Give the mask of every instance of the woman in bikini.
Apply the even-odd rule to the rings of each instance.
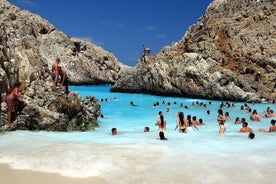
[[[165,131],[166,129],[166,125],[167,123],[165,119],[164,121],[164,117],[161,113],[160,117],[160,121],[159,119],[155,124],[157,126],[159,126],[159,131]]]
[[[8,124],[9,126],[13,126],[15,125],[12,121],[12,116],[13,108],[15,108],[14,110],[16,111],[14,111],[16,114],[19,102],[19,99],[18,99],[20,96],[19,92],[19,88],[21,84],[20,83],[16,83],[8,92],[5,98],[5,101],[7,105],[7,116]]]
[[[223,114],[223,110],[222,109],[218,109],[218,115],[217,120],[219,124],[220,129],[219,130],[219,134],[223,134],[224,133],[226,129],[226,125],[225,124],[226,119]]]
[[[177,125],[176,124],[175,131],[179,126],[179,132],[182,133],[187,133],[187,128],[186,130],[187,125],[185,123],[184,117],[184,113],[182,112],[178,112],[178,116]]]

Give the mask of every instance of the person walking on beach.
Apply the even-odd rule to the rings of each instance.
[[[15,83],[11,89],[8,92],[5,98],[5,101],[7,105],[7,114],[8,126],[13,126],[16,124],[12,122],[12,114],[13,112],[17,113],[19,102],[20,95],[19,93],[19,89],[21,84],[19,83]]]
[[[164,121],[164,117],[161,113],[160,118],[160,120],[157,120],[156,124],[155,122],[155,126],[159,126],[159,131],[165,131],[166,129],[166,125],[167,123],[165,119]]]
[[[53,84],[52,88],[55,89],[57,85],[59,77],[58,64],[59,66],[60,60],[58,57],[54,63],[53,62],[52,68],[52,72]]]
[[[222,108],[218,109],[218,115],[217,119],[220,129],[219,130],[219,134],[223,134],[225,132],[226,128],[225,122],[226,120],[223,114],[223,110],[221,109]]]

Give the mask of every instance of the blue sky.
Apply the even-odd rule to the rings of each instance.
[[[207,7],[213,0],[121,0],[32,0],[7,0],[11,3],[22,9],[28,10],[33,13],[37,14],[46,19],[58,29],[69,36],[87,40],[114,54],[120,62],[130,66],[134,66],[141,55],[143,49],[142,46],[144,44],[151,48],[152,54],[156,54],[165,46],[178,41],[183,37],[190,25],[197,23],[198,18],[204,13]]]

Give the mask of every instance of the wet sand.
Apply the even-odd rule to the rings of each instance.
[[[4,164],[0,164],[0,172],[1,184],[50,184],[48,183],[55,184],[92,184],[90,183],[97,184],[107,184],[108,182],[103,179],[98,177],[80,178],[75,178],[67,177],[56,174],[46,173],[33,171],[23,170],[17,170],[9,168],[9,166]]]

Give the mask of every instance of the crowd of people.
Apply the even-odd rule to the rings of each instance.
[[[198,121],[196,116],[191,116],[189,113],[185,118],[183,110],[177,113],[178,117],[176,121],[176,125],[175,130],[177,130],[181,133],[187,133],[194,130],[198,130],[198,127],[205,125],[201,117]],[[221,135],[225,133],[227,128],[225,123],[231,119],[230,114],[228,111],[224,113],[223,110],[230,108],[236,108],[235,104],[227,102],[223,102],[218,106],[217,117],[217,121],[219,129],[218,133]],[[165,133],[167,129],[167,122],[162,111],[158,111],[158,117],[159,117],[156,121],[154,125],[158,127],[159,136],[158,139],[163,140],[169,140],[165,137]],[[240,133],[248,133],[248,139],[255,139],[255,134],[253,130],[249,125],[245,117],[239,118],[241,117],[236,117],[234,124],[240,124],[243,126],[239,130]],[[247,103],[244,103],[239,109],[249,113],[249,117],[251,121],[259,122],[261,121],[261,117],[258,113],[256,109],[252,110]],[[271,118],[271,126],[267,130],[263,128],[257,130],[262,133],[271,132],[276,132],[276,124],[275,126],[276,120]],[[273,110],[269,107],[263,112],[262,118],[270,118],[276,117],[276,115]],[[197,102],[193,102],[191,106],[198,106],[206,109],[208,105],[212,105],[210,101],[209,104],[205,104]],[[185,109],[189,109],[188,105],[184,107],[182,102],[179,106]],[[149,127],[144,127],[144,132],[149,132]],[[153,103],[153,107],[159,106],[159,102]],[[168,102],[167,105],[170,110],[171,103]],[[210,111],[207,109],[207,115],[210,115]],[[112,135],[114,135],[113,132],[114,127],[112,130]],[[166,104],[163,100],[162,104]],[[130,104],[133,104],[132,100]],[[168,111],[165,112],[168,113]]]
[[[6,94],[5,101],[7,105],[7,114],[8,126],[14,126],[13,120],[13,114],[17,114],[18,109],[18,105],[24,93],[22,90],[20,93],[20,89],[21,83],[17,82],[8,90]],[[198,130],[198,126],[205,125],[201,117],[198,121],[196,116],[192,116],[189,114],[185,117],[183,112],[179,110],[175,129],[182,133],[187,133],[194,129]],[[54,90],[57,88],[65,88],[65,93],[68,94],[69,93],[68,86],[68,79],[67,72],[59,66],[60,61],[58,57],[52,65],[52,76],[53,82],[52,89]],[[232,108],[236,108],[235,104],[226,102],[227,103],[222,102],[219,107],[218,110],[217,120],[219,129],[219,134],[224,134],[226,130],[226,121],[231,118],[229,112],[223,113],[223,107]],[[163,140],[167,140],[164,135],[164,133],[167,129],[167,123],[161,110],[158,114],[159,118],[156,122],[154,126],[158,126],[159,135],[159,139]],[[248,138],[255,138],[252,128],[249,127],[248,123],[244,117],[242,118],[237,117],[234,123],[237,124],[243,124],[239,132],[244,133],[249,133]],[[247,110],[250,114],[250,120],[260,122],[261,118],[256,109],[251,109],[246,102],[241,106],[241,110]],[[276,120],[272,119],[271,121],[271,125],[268,130],[260,127],[259,132],[265,133],[266,132],[276,132],[276,125],[275,127]],[[263,112],[263,118],[271,118],[276,117],[276,113],[269,107]],[[192,103],[192,106],[197,106],[205,108],[209,105],[211,105],[211,101],[207,104],[200,103],[197,101]],[[143,44],[144,50],[144,54],[150,54],[150,50]],[[112,135],[117,135],[117,131],[116,127],[111,129]],[[171,105],[168,101],[166,113],[169,113]],[[184,106],[182,102],[179,106],[185,109],[189,109],[189,106]],[[132,101],[128,104],[131,106],[138,106]],[[144,127],[144,132],[149,132],[149,127]],[[153,103],[153,107],[159,106],[159,102]],[[107,99],[101,99],[101,102],[108,101]],[[207,110],[207,115],[211,114],[209,110]],[[109,100],[116,101],[116,98]],[[104,117],[101,113],[101,118],[105,118]],[[165,104],[164,100],[161,104]]]

